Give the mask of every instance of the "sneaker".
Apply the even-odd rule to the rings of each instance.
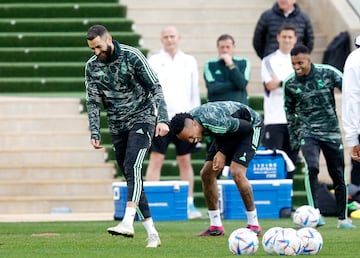
[[[353,201],[352,203],[354,206],[356,210],[360,209],[360,203],[356,201]]]
[[[351,211],[357,210],[360,209],[360,204],[356,201],[354,201],[350,203],[347,205],[347,208]]]
[[[197,236],[224,236],[225,233],[224,228],[223,226],[210,226],[209,229],[208,229],[203,232],[197,234]]]
[[[160,246],[161,244],[161,242],[160,238],[158,234],[150,234],[147,240],[148,244],[147,244],[146,248],[156,248]]]
[[[117,226],[108,228],[107,231],[109,234],[116,235],[120,235],[126,237],[133,237],[134,235],[134,230],[133,225],[127,225],[123,223],[119,223]]]
[[[262,234],[262,230],[260,225],[252,225],[248,224],[247,227],[249,229],[255,233],[256,233],[257,236],[261,236]]]
[[[322,215],[320,215],[318,223],[316,227],[324,226],[325,225],[325,221]]]
[[[355,229],[356,227],[356,226],[352,224],[351,220],[347,219],[343,219],[345,220],[338,220],[337,228],[344,229]]]
[[[188,212],[187,210],[188,218],[189,219],[193,219],[200,218],[202,217],[202,213],[192,204],[188,206]]]

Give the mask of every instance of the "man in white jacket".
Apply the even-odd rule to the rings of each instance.
[[[177,113],[186,112],[200,105],[199,80],[197,61],[193,56],[186,54],[179,49],[180,36],[176,27],[172,26],[165,26],[161,31],[161,40],[162,46],[161,50],[148,58],[149,63],[158,76],[163,92],[168,111],[168,115],[170,119]],[[202,214],[195,208],[193,200],[194,172],[191,163],[191,153],[196,149],[196,145],[180,141],[171,132],[163,137],[154,137],[150,151],[150,158],[148,167],[146,173],[146,181],[156,181],[160,180],[161,169],[169,143],[175,143],[177,163],[179,167],[180,179],[189,182],[188,203],[188,219],[199,218]]]
[[[351,184],[360,185],[360,145],[359,141],[360,137],[360,35],[355,38],[355,45],[356,49],[350,53],[346,60],[344,68],[342,84],[342,122],[345,133],[345,138],[346,142],[351,149],[350,151],[350,155],[352,159]]]
[[[277,40],[279,44],[279,48],[274,52],[263,58],[261,68],[261,75],[264,86],[264,134],[262,145],[268,149],[274,149],[283,150],[295,165],[298,153],[298,150],[292,150],[290,146],[286,115],[284,107],[284,95],[282,85],[282,81],[286,79],[291,74],[295,72],[292,66],[290,52],[296,43],[297,41],[296,32],[296,28],[291,25],[283,25],[280,29],[277,35]],[[292,179],[293,177],[294,170],[292,171],[288,171],[287,178]]]

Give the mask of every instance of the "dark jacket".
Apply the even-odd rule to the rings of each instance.
[[[287,17],[285,17],[284,13],[279,7],[277,3],[275,3],[272,8],[263,12],[260,17],[255,28],[253,39],[253,46],[257,54],[261,59],[271,53],[278,49],[278,43],[276,39],[276,35],[278,34],[279,30],[283,24],[290,24],[296,27],[297,36],[298,40],[297,42],[305,45],[312,51],[314,44],[314,37],[312,24],[310,19],[305,13],[301,11],[300,7],[296,4],[293,12]]]

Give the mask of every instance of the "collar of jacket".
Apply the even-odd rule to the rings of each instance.
[[[315,71],[315,67],[313,63],[311,63],[311,69],[309,74],[307,75],[301,76],[297,76],[295,72],[295,75],[297,80],[301,82],[304,82],[311,79],[314,75]]]
[[[274,12],[279,15],[283,17],[284,17],[284,13],[283,12],[279,7],[278,3],[275,3],[272,9],[273,9]],[[300,12],[300,8],[297,3],[294,4],[294,8],[293,12],[290,13],[288,17],[296,15]]]

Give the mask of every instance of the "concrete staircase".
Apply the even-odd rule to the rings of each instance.
[[[6,45],[0,49],[3,53],[4,60],[0,62],[1,75],[7,77],[0,81],[2,92],[28,92],[32,97],[35,91],[42,92],[48,90],[61,92],[65,95],[72,91],[80,94],[73,98],[30,98],[0,97],[0,133],[2,140],[0,144],[0,216],[4,214],[66,212],[70,210],[75,213],[113,213],[113,205],[111,185],[115,171],[114,163],[106,163],[107,158],[105,150],[94,150],[90,147],[86,115],[81,114],[82,109],[78,97],[83,95],[83,64],[90,54],[83,41],[83,33],[89,25],[86,19],[65,21],[65,19],[56,20],[53,16],[38,20],[31,26],[28,19],[18,19],[15,27],[11,22],[13,17],[9,14],[1,20],[4,28],[3,38]],[[216,56],[216,38],[223,33],[230,33],[235,37],[237,48],[237,55],[249,58],[252,64],[252,77],[248,88],[250,96],[262,96],[262,87],[260,81],[260,62],[251,45],[252,34],[257,20],[261,12],[272,5],[274,1],[264,0],[243,1],[229,0],[187,0],[179,1],[157,0],[153,1],[141,0],[120,0],[120,4],[127,5],[127,19],[99,17],[89,22],[94,23],[104,23],[110,30],[115,38],[123,42],[136,45],[137,36],[130,32],[132,39],[127,39],[128,33],[121,33],[131,24],[128,18],[135,22],[134,30],[143,36],[140,41],[143,49],[149,49],[151,53],[160,49],[159,34],[161,27],[167,24],[175,24],[182,34],[182,49],[198,59],[200,75],[205,61]],[[58,42],[59,32],[66,32],[71,28],[76,31],[78,51],[75,64],[64,63],[70,60],[74,62],[73,50],[66,47],[62,49],[52,48],[41,57],[37,53],[44,53],[44,46],[31,48],[32,52],[26,52],[31,45],[25,44],[18,47],[9,39],[9,35],[19,38],[14,32],[24,32],[34,28],[42,31],[36,22],[48,21],[47,31],[56,31],[55,41]],[[316,63],[321,61],[323,51],[331,38],[325,37],[317,20],[319,15],[312,16],[316,34],[313,58]],[[41,78],[56,77],[61,74],[70,75],[77,80],[72,81],[61,78],[59,82],[68,82],[69,87],[62,86],[57,89],[55,85],[43,84]],[[91,6],[95,8],[93,15],[110,14],[97,10],[98,6],[104,4],[94,0],[82,2],[92,2],[98,4],[87,3],[85,7]],[[43,62],[46,66],[49,58],[57,60],[57,64],[50,64],[45,73],[42,66],[37,66],[38,62]],[[173,156],[167,160],[169,170],[177,169]],[[314,9],[304,0],[298,0],[305,11]],[[194,166],[200,167],[204,157],[196,157],[194,161]],[[196,186],[197,194],[202,196],[199,179],[197,176]],[[117,20],[125,22],[125,27],[118,27]],[[201,78],[201,92],[205,94],[204,84]],[[61,0],[57,6],[62,7],[66,0]],[[74,39],[69,39],[66,44],[74,44]],[[72,12],[60,12],[52,11],[64,15]],[[24,15],[30,15],[27,10],[23,10]],[[1,4],[12,1],[0,0]],[[68,8],[73,9],[72,5],[64,4]],[[32,7],[41,8],[41,3]],[[34,80],[36,85],[27,85]],[[85,11],[86,17],[92,15]],[[50,15],[46,11],[41,15]],[[33,77],[41,79],[35,81]],[[110,0],[104,2],[116,2]]]
[[[252,38],[255,27],[261,13],[272,6],[275,1],[263,0],[244,1],[224,0],[185,0],[176,2],[164,0],[149,1],[145,0],[120,0],[120,3],[127,5],[127,17],[134,21],[134,30],[142,35],[140,43],[143,47],[149,49],[149,54],[153,53],[161,47],[160,38],[160,31],[163,26],[168,24],[177,26],[181,35],[181,48],[186,52],[193,55],[198,60],[200,79],[200,85],[202,94],[207,94],[202,75],[204,61],[217,56],[216,44],[216,40],[219,35],[224,33],[228,33],[234,36],[236,43],[236,55],[245,57],[249,59],[251,64],[251,78],[247,88],[250,97],[263,96],[263,87],[261,83],[261,60],[257,57],[252,45]],[[336,32],[333,31],[331,35],[323,30],[324,26],[318,15],[319,10],[330,7],[325,4],[326,1],[320,5],[314,1],[309,1],[299,0],[297,2],[303,11],[309,15],[312,21],[315,33],[315,45],[312,54],[312,61],[318,63],[322,62],[323,54],[327,46]],[[321,154],[320,166],[321,164],[320,180],[330,182],[324,158]],[[337,92],[336,96],[339,119],[341,119],[341,94]],[[349,158],[345,159],[348,172],[350,168]],[[348,147],[345,150],[345,157],[348,157]],[[334,16],[338,17],[342,16],[335,12]]]
[[[105,162],[107,157],[105,150],[95,150],[90,146],[87,117],[79,112],[83,109],[78,98],[38,98],[16,97],[0,97],[0,136],[2,140],[0,144],[0,214],[35,213],[66,212],[84,213],[109,212],[113,212],[112,189],[113,176],[115,172],[114,165]]]
[[[203,65],[206,60],[217,56],[216,39],[220,34],[228,33],[234,36],[236,43],[236,55],[248,58],[251,63],[251,79],[247,87],[250,97],[258,97],[263,95],[263,87],[261,83],[260,68],[261,63],[252,46],[253,31],[261,13],[272,6],[275,1],[263,0],[244,1],[224,0],[185,0],[176,2],[164,0],[149,1],[145,0],[120,0],[120,3],[127,6],[127,17],[134,21],[134,30],[141,35],[140,45],[149,50],[150,55],[161,48],[160,38],[160,30],[165,25],[176,25],[181,33],[181,49],[197,58],[199,68],[201,93],[205,96],[206,90],[202,76]],[[321,63],[325,49],[336,34],[347,28],[340,27],[330,33],[320,18],[327,13],[325,8],[331,8],[327,1],[318,2],[318,1],[299,0],[298,2],[302,10],[308,13],[313,23],[315,34],[315,44],[312,56],[313,62]],[[306,203],[306,196],[304,191],[303,174],[300,172],[295,174],[294,183],[294,195],[293,200],[295,205],[300,205]],[[319,180],[331,183],[323,155],[321,155]],[[167,155],[168,160],[163,169],[164,175],[176,167],[176,162],[171,160],[171,155]],[[341,122],[341,94],[337,92],[336,96],[338,115]],[[194,170],[197,175],[201,166],[201,160],[193,159]],[[348,154],[349,148],[345,148],[345,155],[346,171],[350,170]],[[202,206],[202,193],[195,192],[196,203]],[[340,17],[341,10],[331,12],[334,17]],[[194,188],[199,189],[197,180]],[[168,162],[173,167],[167,166]],[[349,182],[349,172],[347,176]],[[167,179],[163,175],[162,179]]]
[[[193,55],[198,60],[201,88],[201,92],[205,94],[206,90],[202,76],[203,65],[207,59],[217,57],[216,40],[222,33],[228,33],[234,36],[236,43],[236,55],[248,58],[251,63],[251,79],[247,87],[249,95],[263,95],[263,88],[260,77],[260,60],[256,55],[252,45],[252,38],[256,23],[261,13],[265,10],[271,7],[274,1],[264,0],[243,1],[225,0],[190,0],[176,1],[158,0],[154,1],[140,0],[120,0],[120,3],[127,5],[127,17],[133,20],[135,25],[134,30],[142,36],[140,44],[144,47],[148,49],[150,54],[156,51],[161,47],[160,38],[160,31],[163,26],[168,24],[177,26],[181,35],[181,48],[186,52]],[[320,30],[318,24],[317,17],[312,17],[314,27],[316,35],[315,46],[312,58],[317,62],[322,61],[322,56],[327,44],[325,35]],[[306,11],[307,5],[303,4],[304,1],[299,1],[302,9]]]

